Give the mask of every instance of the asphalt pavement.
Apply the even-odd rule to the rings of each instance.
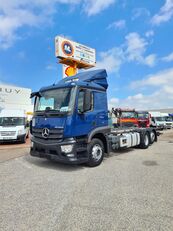
[[[160,137],[159,141],[146,150],[136,149],[132,149],[115,153],[104,159],[103,163],[99,167],[93,168],[89,168],[84,165],[78,166],[65,165],[52,162],[47,160],[35,158],[28,155],[29,150],[28,147],[22,148],[10,149],[14,157],[5,159],[0,164],[0,230],[17,230],[64,231],[91,231],[109,231],[113,230],[118,231],[124,230],[143,231],[173,231],[173,225],[173,132],[169,132]],[[0,149],[0,157],[5,154],[9,151]],[[17,155],[20,151],[20,157]]]

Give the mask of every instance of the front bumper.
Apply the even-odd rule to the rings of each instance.
[[[88,157],[87,150],[86,148],[81,149],[81,148],[79,145],[73,138],[67,139],[61,142],[55,143],[47,143],[43,141],[42,141],[35,139],[37,138],[31,137],[31,141],[32,145],[30,151],[30,155],[33,156],[37,157],[44,158],[55,161],[68,164],[78,164],[85,163],[88,161]],[[72,144],[73,146],[72,151],[69,153],[63,153],[61,150],[61,146],[64,145],[69,145]],[[67,154],[73,154],[73,156],[68,157]]]
[[[0,141],[1,143],[10,142],[15,142],[20,141],[26,136],[24,133],[23,135],[13,136],[6,136],[4,137],[0,136]]]
[[[156,130],[162,131],[163,130],[167,128],[163,125],[158,125],[157,127],[156,125]]]
[[[171,129],[172,128],[172,124],[166,124],[166,129]]]

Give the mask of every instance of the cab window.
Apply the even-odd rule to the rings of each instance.
[[[78,100],[78,112],[83,112],[84,110],[84,99],[85,91],[86,90],[82,89],[79,91]],[[94,102],[93,97],[93,92],[91,92],[91,97],[92,101],[91,102],[91,106],[89,111],[93,110],[93,104],[94,104],[93,100]]]

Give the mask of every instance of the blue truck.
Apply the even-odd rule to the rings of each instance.
[[[154,128],[139,128],[135,127],[127,128],[124,127],[112,128],[109,122],[107,96],[107,90],[108,86],[106,70],[102,69],[100,70],[86,71],[78,74],[72,77],[68,77],[63,79],[57,84],[42,88],[37,92],[33,92],[30,96],[35,98],[34,109],[34,113],[30,128],[31,136],[31,145],[30,154],[33,156],[44,158],[64,163],[76,164],[87,163],[87,165],[92,167],[97,166],[102,162],[104,155],[108,155],[110,152],[131,147],[139,147],[145,149],[155,141],[157,141],[157,135]]]

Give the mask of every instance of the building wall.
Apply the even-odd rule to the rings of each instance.
[[[173,108],[169,108],[165,109],[152,109],[148,110],[150,111],[157,112],[155,111],[163,113],[168,113],[172,114],[173,112]]]
[[[24,110],[27,112],[32,112],[33,110],[33,108],[30,97],[31,91],[31,89],[18,87],[8,85],[0,84],[0,109],[19,109]]]

